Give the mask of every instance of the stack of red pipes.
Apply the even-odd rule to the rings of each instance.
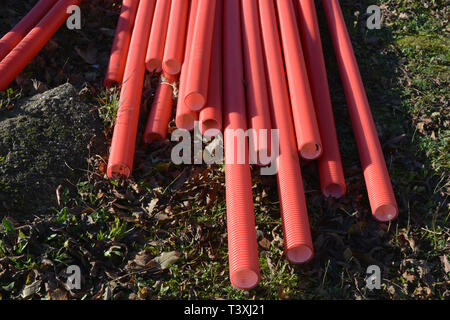
[[[286,257],[291,263],[305,263],[313,257],[313,248],[301,172],[300,159],[317,160],[322,192],[325,197],[342,198],[346,189],[314,0],[124,0],[104,84],[107,88],[118,85],[121,89],[119,107],[110,152],[107,173],[109,177],[129,177],[132,172],[145,71],[161,74],[159,83],[144,134],[145,143],[166,139],[172,114],[174,90],[179,83],[175,122],[178,128],[192,131],[197,120],[202,134],[213,136],[224,131],[227,219],[230,273],[230,281],[236,288],[249,289],[257,285],[260,280],[249,155],[274,152],[261,139],[260,133],[277,129],[279,151],[274,159],[277,169],[278,186]],[[391,221],[397,217],[398,210],[390,179],[351,42],[338,0],[322,0],[341,75],[373,215],[378,221]],[[0,40],[0,90],[4,90],[53,35],[68,16],[66,8],[82,0],[41,0],[31,12],[8,34]],[[256,137],[246,142],[249,150],[243,162],[239,162],[235,131],[253,129]],[[256,164],[264,166],[271,164],[258,156]]]
[[[141,95],[145,71],[161,73],[161,78],[143,137],[146,143],[166,139],[168,126],[172,113],[174,83],[179,80],[178,96],[175,121],[178,128],[192,131],[197,120],[202,134],[214,135],[223,130],[224,134],[227,220],[231,284],[239,289],[250,289],[257,285],[260,278],[256,237],[249,155],[271,150],[260,139],[261,130],[278,129],[279,153],[276,159],[280,203],[284,234],[285,252],[288,260],[293,263],[305,263],[314,256],[299,159],[317,160],[323,196],[339,198],[345,194],[346,188],[336,132],[315,5],[313,0],[156,0],[140,1],[124,0],[122,11],[105,84],[121,83],[121,98],[108,166],[108,177],[129,177],[132,171]],[[398,211],[391,184],[360,74],[338,0],[322,0],[336,53],[366,182],[367,190],[374,217],[381,221],[389,221],[397,217]],[[227,132],[254,129],[256,138],[252,140],[244,163],[238,163],[236,138]],[[258,158],[256,162],[262,166],[269,164]]]

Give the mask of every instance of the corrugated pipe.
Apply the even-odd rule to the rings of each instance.
[[[292,1],[276,1],[278,9],[278,14],[282,44],[284,51],[284,57],[291,101],[293,119],[296,133],[298,150],[301,157],[310,160],[317,159],[322,153],[322,142],[316,117],[313,99],[311,92],[300,36],[298,28],[298,23],[295,14],[295,8]]]
[[[209,79],[211,60],[212,44],[214,28],[213,29],[215,16],[216,0],[199,0],[199,2],[190,52],[187,76],[184,95],[181,97],[189,108],[194,111],[199,111],[204,108],[207,101]]]
[[[165,48],[162,67],[164,72],[171,75],[177,75],[180,73],[184,55],[186,35],[188,15],[189,15],[189,1],[183,0],[172,0],[169,22],[168,30],[166,38]]]
[[[13,29],[0,39],[0,61],[19,43],[38,22],[44,17],[57,1],[58,0],[40,0],[32,9]]]
[[[246,163],[242,164],[235,162],[239,148],[235,139],[226,134],[239,129],[246,130],[247,126],[243,64],[242,55],[241,26],[239,4],[239,0],[224,0],[224,116],[225,138],[225,151],[234,148],[235,159],[225,159],[226,198],[227,212],[227,223],[229,256],[230,280],[233,286],[240,289],[250,289],[256,286],[260,279],[254,212],[250,167],[247,159]]]
[[[70,16],[67,12],[68,7],[72,5],[79,5],[82,0],[61,0],[57,3],[56,3],[31,31],[18,43],[0,63],[0,91],[4,91],[17,76],[40,51],[66,20]]]
[[[171,77],[164,73],[161,77],[161,81],[157,89],[150,112],[144,134],[144,142],[148,144],[157,141],[165,140],[167,136],[169,123],[172,115],[173,99],[173,91],[174,81],[176,81],[177,77]]]
[[[398,209],[385,161],[364,87],[349,35],[338,0],[323,0],[322,2],[328,22],[329,29],[331,34],[346,96],[355,137],[363,170],[369,199],[373,215],[378,221],[390,221],[394,219],[398,216]]]
[[[262,41],[261,30],[257,1],[240,0],[242,16],[242,28],[243,48],[245,63],[245,71],[248,121],[249,128],[254,130],[256,136],[250,143],[250,156],[255,158],[252,163],[257,163],[261,165],[269,165],[263,158],[258,156],[262,154],[270,155],[271,151],[270,136],[271,124],[269,100],[264,61],[264,53]],[[263,143],[260,138],[259,133],[264,133],[264,129],[267,133],[267,143]]]
[[[180,81],[178,95],[176,114],[176,120],[175,118],[176,125],[179,129],[183,129],[191,131],[194,129],[194,124],[197,119],[198,121],[198,113],[193,111],[187,106],[183,97],[185,96],[185,89],[187,81],[187,77],[189,66],[190,60],[190,56],[195,25],[199,3],[199,0],[192,0],[190,9],[188,29],[186,39],[186,45],[183,64],[180,77]]]
[[[124,79],[121,91],[118,111],[111,145],[107,171],[107,175],[111,178],[119,176],[125,177],[129,177],[132,171],[134,158],[136,138],[143,85],[145,73],[145,56],[152,23],[152,18],[156,0],[146,0],[139,3],[135,24],[124,74]]]
[[[121,85],[122,83],[125,67],[133,29],[136,17],[137,9],[139,4],[139,0],[123,0],[122,7],[117,26],[115,36],[111,52],[109,63],[104,81],[104,87],[110,88],[117,85]]]
[[[210,72],[208,91],[208,96],[206,106],[199,112],[199,128],[201,133],[206,136],[211,137],[218,135],[222,131],[223,113],[223,95],[222,91],[223,81],[223,58],[222,60],[223,50],[222,42],[223,26],[223,0],[217,0],[212,52]]]
[[[283,225],[285,250],[288,260],[293,263],[303,263],[310,260],[313,255],[313,248],[302,179],[299,160],[295,138],[294,128],[291,115],[288,88],[286,79],[276,16],[273,0],[259,0],[259,5],[266,62],[268,74],[269,91],[271,95],[272,119],[273,127],[279,130],[280,152],[277,162],[278,174],[278,182],[281,214]]]
[[[346,187],[341,158],[338,142],[327,76],[319,27],[314,0],[297,0],[300,25],[301,35],[310,84],[314,100],[316,113],[319,127],[322,138],[323,150],[322,156],[318,160],[318,166],[322,193],[327,197],[341,198],[346,192]]]
[[[148,42],[148,47],[145,62],[146,60],[146,67],[149,72],[161,72],[162,68],[162,62],[164,54],[165,45],[168,28],[171,4],[171,0],[157,0],[155,9],[154,13],[153,22],[150,34],[150,38]]]

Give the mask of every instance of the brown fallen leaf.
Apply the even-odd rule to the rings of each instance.
[[[270,241],[264,237],[258,242],[261,247],[266,250],[269,250],[270,249],[270,245],[271,245]]]
[[[172,252],[164,252],[158,256],[153,259],[152,262],[157,263],[160,267],[163,270],[167,269],[170,265],[174,263],[180,258],[181,254],[175,251],[170,251]]]
[[[58,288],[58,289],[55,290],[50,292],[49,293],[50,300],[68,300],[68,297],[67,292]]]
[[[448,260],[448,257],[445,255],[440,257],[442,264],[443,264],[445,273],[449,273],[450,271],[450,264]]]

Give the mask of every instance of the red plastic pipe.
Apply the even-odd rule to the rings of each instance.
[[[142,93],[145,71],[145,56],[152,22],[152,18],[156,0],[146,0],[139,3],[135,24],[132,35],[129,52],[125,69],[123,84],[121,90],[119,105],[110,151],[107,172],[108,177],[129,177],[132,171],[134,158],[137,131]]]
[[[223,4],[222,0],[217,0],[212,52],[210,73],[208,91],[208,99],[205,108],[202,109],[199,114],[199,128],[201,133],[210,137],[218,135],[222,130],[223,111],[222,92],[223,79],[222,60],[223,48],[222,44],[223,22]]]
[[[163,70],[168,74],[173,75],[177,75],[180,73],[183,60],[183,55],[185,47],[186,32],[189,8],[189,2],[186,0],[172,0],[170,15],[163,60]]]
[[[122,83],[127,57],[136,16],[137,9],[139,4],[139,0],[123,0],[122,7],[117,26],[115,36],[112,48],[108,67],[106,73],[104,84],[105,87],[110,88],[116,85],[121,85]]]
[[[398,216],[398,209],[387,168],[366,94],[350,38],[338,0],[327,0],[322,2],[328,22],[329,28],[333,42],[337,59],[346,96],[355,137],[364,174],[367,191],[373,215],[378,221],[390,221],[394,219]]]
[[[192,42],[186,85],[186,89],[182,97],[189,108],[194,111],[200,111],[205,105],[207,101],[211,56],[215,14],[216,0],[199,0],[197,14]]]
[[[237,164],[235,155],[235,159],[225,159],[226,199],[230,276],[230,280],[233,286],[240,289],[250,289],[256,286],[260,279],[254,212],[250,167],[247,159],[245,164]],[[236,156],[238,147],[235,139],[230,139],[229,132],[240,129],[245,131],[247,127],[243,63],[242,56],[241,26],[239,4],[239,0],[224,0],[224,115],[225,137],[225,153],[233,147]]]
[[[162,69],[162,63],[168,27],[171,3],[171,0],[157,0],[153,20],[154,22],[151,29],[150,38],[148,42],[148,46],[146,58],[146,67],[149,72],[160,72]]]
[[[268,76],[269,91],[271,95],[271,102],[273,127],[279,130],[280,148],[280,153],[277,161],[279,194],[284,234],[286,256],[291,263],[303,263],[311,259],[313,255],[313,248],[302,179],[299,160],[295,138],[294,128],[291,115],[289,96],[283,61],[275,8],[272,0],[259,0],[259,4],[263,38]]]
[[[265,145],[260,141],[259,136],[260,130],[265,130],[270,131],[272,127],[271,124],[269,100],[266,79],[266,73],[264,63],[264,57],[260,23],[259,19],[258,6],[256,1],[241,0],[243,49],[245,62],[245,74],[247,94],[247,107],[249,127],[254,130],[256,135],[250,145],[251,150],[250,155],[258,155],[262,153],[269,155],[271,146],[269,142]],[[259,164],[266,165],[270,163],[262,163],[262,158],[257,158]],[[270,142],[270,137],[266,140]]]
[[[299,153],[303,158],[310,160],[317,159],[322,153],[322,143],[319,128],[317,122],[313,100],[306,66],[295,12],[295,8],[291,0],[280,0],[276,2],[278,9],[279,22],[285,62],[292,107],[292,113],[297,140],[297,145]]]
[[[51,38],[66,20],[70,16],[67,12],[67,8],[72,5],[78,5],[82,0],[61,0],[52,7],[52,8],[40,21],[10,52],[0,63],[0,91],[5,90],[10,84],[39,52]]]
[[[162,78],[155,95],[152,107],[147,123],[144,135],[144,142],[149,144],[155,141],[160,141],[166,139],[168,130],[168,125],[172,116],[173,96],[173,82],[177,79],[171,79],[165,74]]]
[[[40,0],[32,9],[13,29],[0,39],[0,61],[18,44],[37,23],[44,17],[57,1],[58,0]]]
[[[323,151],[322,155],[318,160],[318,164],[322,193],[327,197],[341,198],[346,192],[346,187],[336,130],[330,95],[321,39],[319,27],[314,0],[296,0],[298,6],[299,18],[301,29],[301,35],[311,88],[314,100],[317,118],[320,131],[322,137]]]
[[[194,129],[194,124],[197,119],[198,121],[198,113],[191,110],[186,104],[183,98],[185,95],[185,90],[187,79],[187,75],[189,67],[191,49],[192,45],[192,41],[194,34],[195,23],[199,4],[199,0],[192,0],[190,9],[188,29],[186,39],[186,45],[183,65],[181,71],[179,89],[176,113],[176,125],[179,129],[183,129],[191,131]]]

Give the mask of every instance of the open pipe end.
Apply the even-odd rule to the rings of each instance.
[[[146,144],[150,144],[156,141],[160,141],[164,140],[164,137],[159,133],[153,132],[148,134],[147,134],[144,139],[144,141]]]
[[[331,184],[325,186],[324,190],[323,191],[325,197],[332,197],[337,199],[342,197],[345,193],[345,186],[340,184],[335,183],[331,183]]]
[[[110,89],[114,87],[119,87],[120,85],[121,84],[117,81],[112,79],[105,79],[103,84],[105,88]]]
[[[374,213],[373,214],[375,218],[379,221],[384,222],[388,222],[398,217],[398,212],[397,208],[393,205],[389,204],[384,204],[386,205],[382,205],[375,209]]]
[[[160,72],[162,68],[162,64],[161,60],[152,58],[146,62],[146,67],[149,72]]]
[[[177,128],[186,130],[191,131],[194,129],[195,120],[193,116],[191,114],[187,113],[187,114],[180,115],[176,117],[176,124]]]
[[[313,251],[309,246],[305,245],[296,245],[286,250],[286,255],[288,260],[292,263],[297,264],[304,263],[310,260],[313,256]]]
[[[259,274],[256,272],[252,270],[248,269],[244,269],[232,273],[230,277],[231,282],[233,286],[239,289],[244,290],[248,290],[253,288],[258,284],[259,280]]]
[[[200,130],[203,135],[209,138],[216,137],[220,132],[220,126],[217,120],[213,119],[207,119],[209,120],[205,120],[200,123]]]
[[[171,75],[176,75],[180,73],[181,69],[181,65],[177,60],[173,59],[169,59],[163,62],[163,68],[165,72]]]
[[[201,94],[197,92],[195,92],[188,94],[185,98],[185,103],[190,109],[194,111],[198,111],[202,109],[205,105],[206,102],[205,99],[202,94]]]
[[[322,149],[320,145],[315,143],[306,143],[301,147],[300,152],[301,157],[305,159],[312,160],[319,158],[322,153]]]
[[[109,178],[121,178],[123,177],[128,178],[131,174],[131,169],[127,166],[123,164],[116,164],[109,166],[107,170],[107,174]]]

